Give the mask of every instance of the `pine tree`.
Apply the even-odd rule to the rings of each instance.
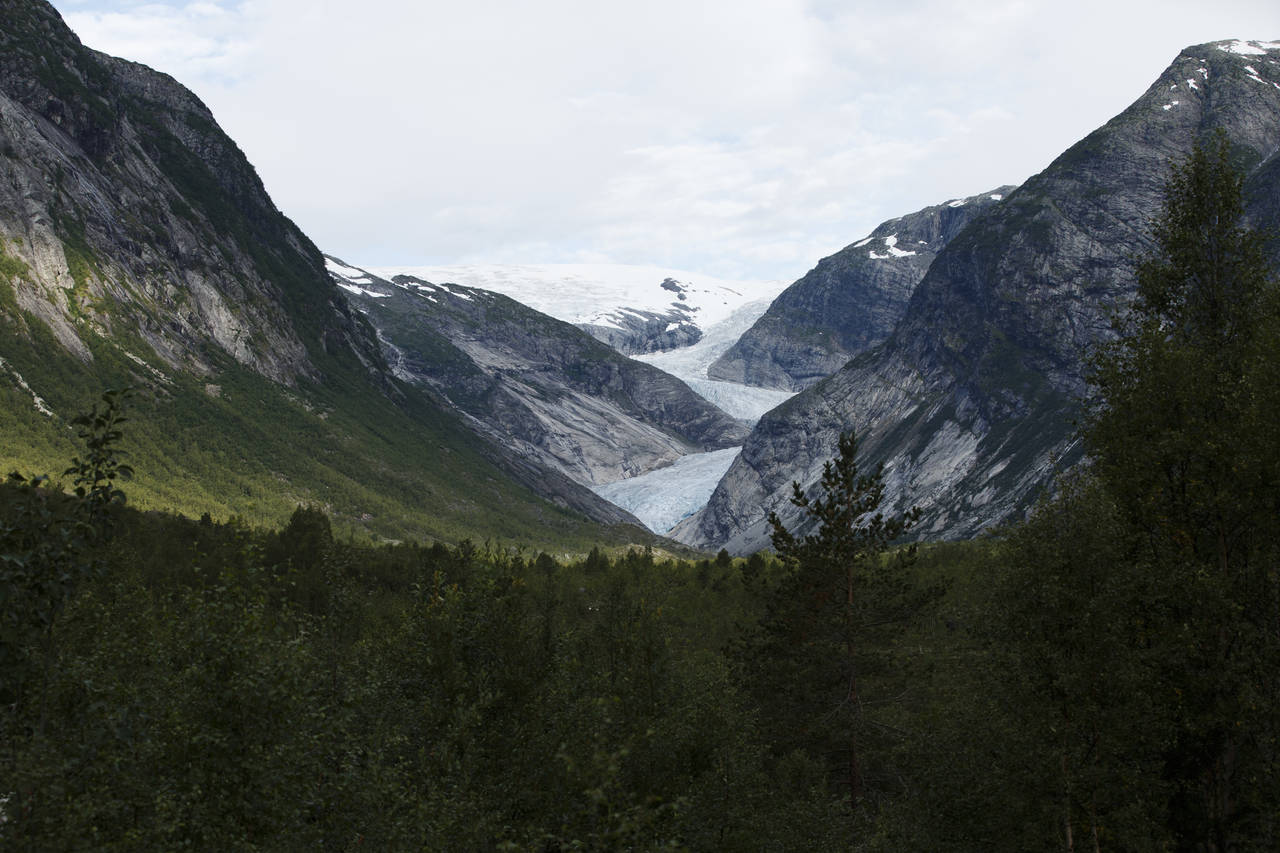
[[[890,544],[908,531],[919,517],[916,510],[887,518],[880,510],[885,488],[881,467],[864,474],[857,461],[857,441],[852,431],[839,437],[839,457],[825,463],[818,494],[810,498],[796,482],[792,502],[804,513],[802,523],[813,531],[800,537],[788,531],[776,514],[770,514],[773,546],[789,572],[780,588],[772,593],[766,615],[747,650],[752,684],[779,752],[799,749],[841,768],[834,774],[847,786],[850,805],[855,809],[883,788],[878,770],[882,733],[865,712],[866,683],[883,675],[888,634],[904,623],[914,608],[898,570],[914,551],[908,548],[896,561],[885,556]]]
[[[1087,423],[1086,436],[1098,476],[1135,532],[1133,566],[1160,577],[1160,598],[1150,602],[1144,624],[1159,627],[1158,641],[1164,645],[1162,700],[1175,707],[1175,726],[1165,758],[1165,774],[1177,787],[1168,809],[1174,835],[1188,848],[1222,850],[1276,845],[1280,796],[1280,547],[1280,449],[1275,422],[1280,413],[1280,298],[1266,258],[1264,237],[1243,222],[1243,178],[1233,165],[1230,142],[1221,134],[1172,170],[1151,256],[1138,268],[1138,297],[1116,343],[1104,348],[1095,362],[1100,404]]]

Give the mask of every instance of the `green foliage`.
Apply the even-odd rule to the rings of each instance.
[[[17,306],[14,288],[14,279],[27,274],[29,270],[28,265],[20,259],[7,255],[0,247],[0,306],[9,310],[16,310]]]
[[[1148,609],[1161,638],[1176,640],[1161,662],[1160,684],[1175,711],[1162,760],[1174,789],[1169,800],[1169,825],[1180,844],[1224,849],[1276,841],[1280,778],[1274,759],[1279,732],[1280,582],[1276,572],[1280,531],[1280,446],[1273,427],[1280,412],[1276,367],[1280,354],[1280,292],[1266,261],[1264,237],[1242,225],[1242,178],[1233,165],[1230,142],[1221,134],[1172,171],[1162,216],[1155,230],[1156,251],[1138,270],[1139,297],[1117,343],[1099,354],[1095,377],[1103,402],[1087,426],[1098,477],[1134,531],[1134,553],[1117,570],[1160,573],[1164,598]]]
[[[884,825],[894,844],[942,849],[1165,849],[1214,851],[1275,849],[1280,829],[1280,774],[1275,755],[1280,736],[1280,522],[1280,446],[1274,426],[1280,413],[1280,294],[1265,261],[1261,237],[1241,225],[1240,181],[1226,139],[1220,136],[1173,169],[1151,256],[1138,269],[1138,300],[1093,362],[1099,397],[1082,430],[1093,465],[1061,483],[1030,520],[1005,532],[991,559],[986,590],[958,613],[968,628],[960,638],[962,681],[952,681],[933,720],[938,735],[928,750],[915,748],[907,758],[931,784],[900,801]]]
[[[886,558],[890,544],[909,530],[919,514],[914,509],[899,517],[886,518],[879,510],[884,490],[882,469],[864,475],[857,464],[857,441],[851,432],[840,437],[838,457],[826,463],[820,483],[821,496],[810,498],[795,484],[792,502],[804,512],[802,523],[814,530],[799,538],[787,530],[775,514],[770,514],[774,545],[788,573],[770,593],[763,620],[739,651],[752,692],[759,702],[766,729],[778,754],[805,755],[831,766],[832,777],[847,788],[848,800],[856,811],[866,800],[874,803],[892,787],[885,761],[884,731],[874,712],[890,679],[889,653],[894,635],[921,604],[901,575],[915,553],[910,548]]]
[[[4,341],[5,358],[58,414],[79,411],[101,385],[137,387],[131,401],[131,424],[125,443],[139,477],[129,491],[133,505],[225,520],[237,515],[260,526],[283,525],[299,504],[324,508],[338,537],[459,541],[469,535],[570,552],[588,551],[594,542],[612,546],[646,536],[635,528],[607,531],[514,485],[485,458],[481,442],[445,413],[412,393],[394,399],[359,378],[335,370],[329,382],[286,389],[227,360],[216,377],[217,397],[205,390],[209,379],[182,374],[155,360],[169,381],[160,381],[122,352],[149,353],[146,342],[85,336],[95,358],[87,366],[65,352],[42,322],[30,322],[31,340],[16,335]],[[0,466],[61,471],[74,450],[64,419],[43,417],[32,408],[30,394],[0,380]]]
[[[756,849],[761,840],[786,849],[837,849],[829,801],[804,762],[787,763],[788,788],[779,796],[750,712],[718,650],[757,607],[732,560],[680,563],[635,550],[613,560],[600,549],[578,564],[463,542],[458,547],[370,546],[334,539],[327,516],[315,507],[299,507],[279,532],[119,508],[118,394],[79,421],[88,447],[73,465],[77,492],[31,499],[27,484],[1,490],[0,520],[33,548],[56,549],[60,536],[84,529],[77,513],[109,500],[115,537],[83,536],[72,551],[77,565],[96,566],[62,590],[59,619],[41,621],[20,645],[24,660],[5,660],[4,684],[22,687],[6,695],[0,770],[7,796],[0,831],[6,849],[347,849]],[[760,558],[758,576],[776,574],[776,563]],[[60,515],[50,524],[32,513],[44,507]],[[824,820],[795,823],[793,814]]]

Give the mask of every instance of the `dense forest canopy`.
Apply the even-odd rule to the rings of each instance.
[[[123,505],[122,398],[111,393],[79,423],[84,449],[63,475],[72,490],[18,474],[0,491],[0,839],[6,849],[1011,850],[1265,850],[1280,844],[1280,296],[1259,235],[1241,225],[1240,175],[1222,136],[1173,168],[1151,255],[1138,270],[1139,298],[1092,362],[1097,397],[1081,430],[1092,461],[1062,478],[1029,519],[982,540],[902,549],[892,543],[913,520],[878,516],[880,471],[861,471],[851,436],[817,494],[795,496],[816,525],[804,535],[775,525],[776,555],[675,561],[636,549],[568,558],[492,545],[368,544],[335,536],[323,511],[301,506],[279,531],[131,510]]]

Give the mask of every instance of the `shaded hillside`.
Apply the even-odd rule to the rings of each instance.
[[[395,382],[382,359],[373,331],[331,282],[316,247],[272,204],[255,172],[198,99],[166,75],[86,49],[46,2],[0,2],[0,359],[0,392],[7,404],[0,415],[4,468],[38,469],[64,457],[68,421],[105,386],[136,386],[134,466],[149,475],[136,497],[145,504],[277,520],[302,501],[328,506],[340,524],[385,535],[573,537],[586,541],[600,534],[583,517],[546,503],[502,473],[503,454],[468,433],[436,402]],[[558,502],[615,521],[617,511],[571,483],[572,499]],[[543,483],[542,469],[523,476],[528,483]]]
[[[922,536],[964,537],[1023,511],[1047,481],[1055,458],[1061,466],[1076,460],[1071,420],[1085,388],[1082,364],[1091,345],[1109,335],[1108,314],[1133,295],[1133,258],[1149,247],[1149,221],[1156,214],[1171,158],[1183,158],[1198,138],[1221,128],[1248,175],[1249,213],[1257,224],[1274,225],[1280,174],[1273,159],[1280,144],[1280,44],[1222,42],[1187,48],[1132,106],[1070,149],[956,236],[933,262],[891,339],[763,418],[705,510],[677,529],[683,541],[747,551],[768,542],[764,516],[772,508],[787,518],[791,482],[814,483],[841,430],[858,429],[867,458],[887,463],[890,501],[897,507],[918,504],[924,511]]]
[[[850,358],[884,341],[902,317],[912,294],[939,251],[971,221],[1014,189],[1005,185],[990,192],[937,205],[882,223],[868,236],[821,260],[815,268],[785,290],[739,341],[707,370],[709,378],[792,391],[802,390],[841,368]]]

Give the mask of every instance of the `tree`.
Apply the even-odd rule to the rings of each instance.
[[[1176,786],[1168,811],[1179,844],[1213,851],[1276,844],[1280,775],[1277,748],[1280,726],[1280,480],[1280,445],[1275,426],[1280,413],[1280,295],[1265,255],[1265,236],[1244,225],[1243,175],[1234,167],[1230,142],[1221,133],[1172,169],[1150,256],[1137,269],[1138,296],[1128,316],[1116,324],[1120,336],[1093,360],[1098,402],[1084,429],[1097,476],[1133,530],[1132,570],[1158,573],[1160,597],[1148,602],[1144,617],[1166,647],[1160,677],[1176,714],[1172,743],[1165,753],[1165,774]]]
[[[891,543],[908,531],[919,517],[916,509],[889,518],[878,510],[885,494],[882,467],[864,474],[858,465],[856,436],[851,432],[839,437],[839,455],[825,464],[817,496],[808,497],[796,482],[791,502],[803,512],[802,525],[813,531],[800,536],[788,531],[776,514],[769,514],[773,545],[788,571],[780,587],[772,592],[764,619],[744,650],[753,688],[772,727],[777,751],[803,749],[824,761],[836,755],[851,807],[857,810],[869,794],[870,781],[882,781],[868,766],[867,756],[882,733],[866,713],[865,679],[882,676],[887,632],[906,621],[915,605],[899,570],[915,551],[908,548],[893,561],[884,556]]]
[[[107,391],[91,410],[71,421],[85,445],[85,458],[75,457],[63,476],[74,476],[71,497],[50,486],[48,475],[25,477],[15,471],[8,475],[7,488],[0,497],[0,616],[0,705],[17,709],[30,682],[42,668],[47,671],[53,652],[55,622],[75,590],[99,568],[90,550],[109,536],[112,510],[126,500],[116,481],[132,477],[132,469],[119,461],[123,401],[128,392]],[[43,712],[38,727],[44,728]]]
[[[1099,473],[1137,525],[1155,537],[1173,543],[1194,559],[1212,561],[1224,573],[1248,552],[1276,510],[1274,433],[1268,422],[1277,413],[1274,386],[1278,298],[1265,253],[1264,235],[1243,226],[1242,176],[1232,165],[1230,143],[1221,133],[1209,146],[1197,145],[1187,162],[1173,167],[1162,213],[1154,228],[1155,248],[1137,271],[1138,297],[1128,315],[1116,323],[1119,337],[1093,360],[1099,404],[1084,432]]]

